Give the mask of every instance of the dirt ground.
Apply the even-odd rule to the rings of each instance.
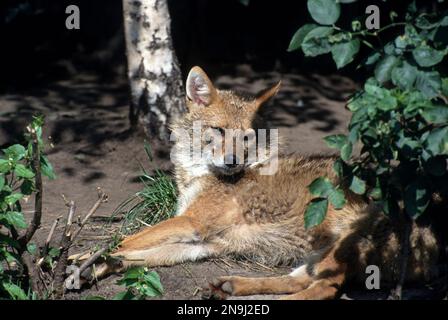
[[[140,171],[139,162],[149,169],[157,167],[167,171],[172,168],[166,147],[155,150],[156,157],[153,163],[148,163],[143,147],[144,136],[129,131],[128,112],[128,92],[123,76],[105,81],[92,74],[80,74],[70,79],[40,84],[29,90],[0,95],[0,146],[16,141],[33,113],[40,112],[47,116],[44,136],[50,138],[54,146],[49,152],[49,158],[55,169],[58,179],[51,181],[44,179],[44,201],[42,226],[35,237],[36,243],[42,243],[56,217],[66,214],[67,209],[60,195],[65,194],[67,198],[76,201],[77,214],[84,215],[97,198],[96,187],[101,187],[109,196],[109,201],[97,211],[96,216],[108,217],[121,202],[141,188],[138,178]],[[254,73],[250,67],[244,65],[231,72],[215,79],[217,87],[234,89],[254,93],[281,79],[283,84],[280,92],[268,109],[273,126],[280,129],[280,135],[288,139],[288,150],[304,154],[325,153],[331,152],[322,141],[323,136],[343,132],[349,117],[348,111],[344,109],[346,99],[357,86],[352,80],[336,75],[324,75],[312,74],[304,76],[297,73],[281,74],[276,72]],[[198,263],[188,263],[168,268],[157,268],[165,291],[163,299],[200,299],[201,289],[212,278],[221,275],[269,275],[289,272],[291,268],[268,269],[239,262],[215,260]],[[123,289],[115,283],[119,276],[111,276],[95,285],[79,292],[66,293],[66,299],[78,299],[91,295],[110,297]],[[104,241],[103,222],[97,219],[86,228],[79,243],[72,249],[73,253],[84,251],[96,243]],[[373,299],[384,298],[384,293],[367,294],[363,292],[351,291],[347,296]]]

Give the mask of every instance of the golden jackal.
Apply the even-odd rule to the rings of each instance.
[[[341,285],[348,280],[366,280],[365,268],[369,265],[376,265],[380,268],[382,282],[395,279],[400,268],[397,264],[400,247],[400,227],[360,197],[346,191],[347,204],[340,211],[330,207],[323,224],[309,230],[304,228],[304,212],[307,204],[312,198],[307,187],[316,177],[324,176],[336,183],[337,177],[332,170],[333,158],[321,156],[308,157],[296,156],[279,156],[274,174],[262,174],[261,169],[271,166],[277,155],[262,157],[253,162],[243,161],[226,149],[222,155],[226,162],[213,159],[209,152],[218,150],[206,150],[204,139],[200,141],[201,156],[195,158],[192,154],[191,138],[194,133],[194,123],[199,120],[201,133],[211,128],[222,134],[228,129],[238,129],[242,131],[266,128],[266,124],[258,114],[259,108],[278,92],[280,83],[254,97],[243,96],[230,91],[217,90],[202,69],[195,67],[190,71],[186,84],[188,113],[173,125],[173,132],[183,133],[186,137],[177,139],[172,155],[179,194],[179,207],[176,216],[126,238],[112,255],[120,258],[121,264],[107,263],[98,268],[98,276],[122,270],[132,265],[165,266],[212,257],[227,255],[246,256],[269,264],[292,263],[303,263],[290,274],[281,277],[251,278],[232,276],[215,279],[210,285],[215,295],[223,297],[230,295],[287,294],[287,299],[326,299],[335,297]],[[431,276],[438,253],[438,245],[429,227],[414,227],[411,236],[411,251],[407,274],[408,280],[426,280]],[[243,149],[245,156],[248,150],[246,145]]]

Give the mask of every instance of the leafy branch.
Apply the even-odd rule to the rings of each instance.
[[[335,26],[341,14],[341,4],[332,0],[308,0],[308,10],[315,23],[305,24],[292,36],[288,51],[301,50],[305,56],[312,57],[330,53],[338,69],[352,63],[359,53],[362,43],[372,52],[360,63],[371,75],[365,82],[363,89],[355,93],[347,105],[352,114],[346,135],[334,135],[324,138],[327,145],[338,150],[340,155],[333,167],[340,181],[336,186],[326,177],[316,178],[308,188],[316,198],[310,202],[305,213],[305,226],[309,228],[319,225],[325,218],[330,203],[336,211],[344,206],[346,193],[350,192],[363,197],[368,201],[377,203],[390,218],[404,220],[408,231],[412,222],[438,206],[447,208],[448,188],[446,182],[448,178],[448,78],[442,74],[442,63],[448,53],[447,39],[443,36],[448,30],[448,15],[437,12],[421,13],[412,0],[402,21],[391,23],[375,31],[361,30],[361,24],[358,20],[352,21],[352,32]],[[402,250],[402,273],[397,292],[399,297],[407,261],[409,232],[405,235]],[[373,36],[380,40],[389,40],[384,45],[374,46],[365,38]],[[384,32],[398,26],[391,38],[379,38]],[[358,145],[362,148],[357,158],[353,154],[353,150]],[[395,13],[391,12],[390,17],[397,18]]]

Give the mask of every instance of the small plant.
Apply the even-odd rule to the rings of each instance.
[[[42,188],[41,173],[51,179],[56,178],[53,169],[47,158],[43,153],[44,145],[42,138],[43,117],[35,117],[32,122],[27,128],[27,133],[25,137],[27,145],[15,144],[3,150],[0,155],[0,298],[19,299],[31,299],[36,298],[30,288],[30,276],[24,261],[24,256],[36,251],[36,245],[29,243],[39,225],[42,208]],[[21,201],[27,201],[33,193],[35,197],[35,211],[30,224],[26,223],[22,208]]]
[[[155,297],[163,295],[163,288],[161,284],[159,275],[154,271],[150,271],[145,267],[135,267],[126,271],[126,272],[121,279],[117,281],[117,284],[125,286],[127,290],[121,293],[117,294],[114,298],[116,300],[142,300],[148,297]]]
[[[126,290],[115,295],[113,300],[143,300],[149,297],[155,297],[163,295],[163,288],[161,284],[159,275],[154,271],[149,271],[149,269],[145,267],[135,267],[126,271],[121,279],[117,280],[117,284],[125,286]],[[104,300],[105,298],[101,296],[88,296],[85,300]]]
[[[131,234],[145,225],[152,225],[172,217],[175,213],[177,202],[177,193],[174,181],[167,175],[160,170],[156,170],[154,175],[150,175],[141,164],[142,172],[140,179],[143,184],[143,189],[126,200],[115,210],[115,214],[126,211],[121,231],[125,234]],[[145,150],[149,160],[152,161],[151,151],[149,145],[145,142]]]

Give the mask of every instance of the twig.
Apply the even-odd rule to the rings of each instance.
[[[45,247],[46,245],[47,249],[52,239],[53,235],[61,217],[60,215],[58,218],[56,218],[52,225],[49,233],[45,242]]]
[[[62,298],[64,291],[64,283],[65,273],[68,262],[68,250],[71,244],[71,228],[72,218],[76,210],[76,207],[74,201],[67,202],[65,198],[63,197],[66,204],[69,208],[67,216],[67,222],[59,244],[60,250],[60,256],[54,271],[54,298],[58,299]]]
[[[52,239],[57,226],[61,217],[62,216],[60,216],[56,218],[52,225],[46,240],[44,246],[42,254],[42,258],[38,261],[41,263],[37,263],[40,265],[42,262],[48,251],[49,245]]]
[[[79,270],[80,274],[84,271],[94,263],[98,260],[98,258],[106,252],[107,248],[103,248],[99,250],[96,253],[91,256],[80,266]]]
[[[43,192],[41,171],[40,156],[40,149],[37,135],[35,130],[31,128],[27,128],[32,137],[32,149],[33,147],[32,164],[35,175],[35,202],[34,206],[35,210],[31,221],[26,231],[18,240],[22,252],[26,251],[26,246],[33,236],[36,231],[40,226],[41,222],[42,210],[42,192]]]
[[[101,189],[102,188],[97,188],[98,192],[98,199],[93,206],[89,211],[86,216],[82,219],[80,223],[79,228],[74,234],[72,238],[71,239],[72,244],[78,235],[79,235],[89,218],[95,213],[102,203],[107,202],[108,198],[107,194],[104,193]]]
[[[70,208],[69,213],[67,218],[66,229],[66,233],[69,237],[70,234],[73,217],[74,213],[75,213],[76,207],[74,201],[70,201],[67,206]]]

